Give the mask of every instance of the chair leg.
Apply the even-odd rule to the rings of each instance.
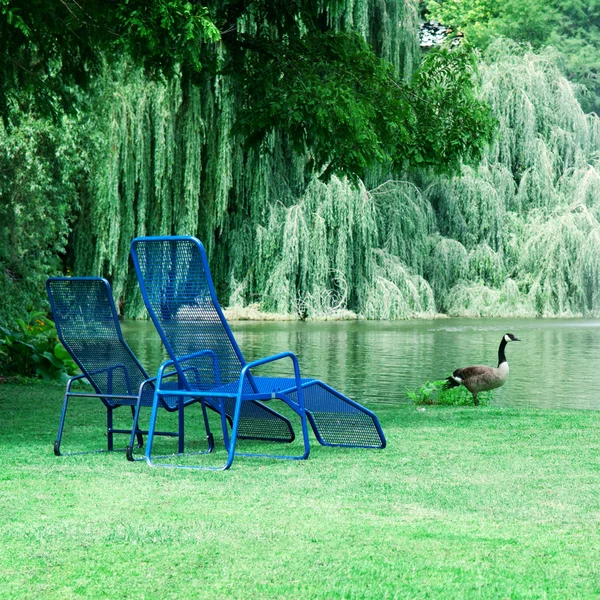
[[[138,447],[139,448],[143,447],[143,437],[141,432],[138,426],[138,420],[136,417],[136,407],[131,406],[132,417],[134,418],[134,421],[132,429],[135,433],[137,437]],[[137,415],[139,418],[139,410]]]
[[[156,422],[159,401],[158,394],[155,390],[151,413],[146,443],[146,450],[145,454],[146,460],[149,464],[152,464],[151,456]]]
[[[131,435],[129,444],[126,449],[126,458],[130,461],[134,461],[133,453],[133,449],[136,436],[137,434],[138,443],[138,447],[143,447],[143,438],[141,433],[137,433],[139,430],[138,424],[139,420],[139,416],[141,405],[141,399],[138,399],[135,408],[132,406],[133,417],[133,421]]]
[[[301,427],[303,436],[303,440],[305,452],[302,458],[308,458],[310,451],[310,444],[308,434],[308,428],[306,411],[304,409],[300,415],[301,423]]]
[[[224,445],[227,451],[229,451],[230,440],[229,435],[227,416],[225,410],[225,406],[223,400],[220,398],[218,402],[222,428]],[[233,428],[233,420],[231,424]]]
[[[68,394],[65,394],[61,415],[57,437],[57,438],[54,444],[54,454],[57,456],[61,456],[60,447],[63,431],[66,414],[68,402]]]
[[[299,403],[291,402],[289,398],[281,393],[275,393],[274,397],[282,401],[293,410],[300,417],[304,448],[303,454],[299,456],[290,456],[242,453],[240,456],[259,456],[277,458],[284,458],[296,460],[303,460],[307,459],[310,453],[310,444],[308,434],[308,428],[306,412],[301,389],[299,391]],[[222,470],[228,470],[234,461],[237,439],[239,422],[240,420],[242,399],[239,396],[236,401],[229,445],[227,448],[228,452],[228,456],[227,461]]]
[[[113,409],[107,406],[107,428],[108,448],[109,452],[113,450]]]
[[[226,462],[223,468],[225,470],[229,469],[232,464],[235,457],[235,451],[237,439],[237,433],[239,424],[239,420],[241,411],[241,405],[242,401],[240,396],[237,397],[235,406],[232,426],[230,438],[228,448],[228,457]]]
[[[208,448],[207,452],[210,453],[214,450],[214,438],[212,433],[210,429],[210,425],[208,419],[207,411],[205,403],[202,399],[200,401],[205,427],[205,432],[206,430]]]
[[[179,407],[178,408],[178,453],[183,455],[184,449],[184,408],[183,397],[179,397],[178,402]]]
[[[302,460],[307,459],[310,453],[310,444],[308,434],[307,412],[305,406],[303,392],[301,387],[298,388],[298,403],[291,402],[290,398],[282,394],[278,394],[277,397],[293,410],[300,417],[302,433],[303,438],[304,452],[305,453],[296,459]]]

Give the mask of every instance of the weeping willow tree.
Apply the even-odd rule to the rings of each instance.
[[[151,82],[140,71],[127,65],[107,71],[98,85],[94,174],[75,225],[72,245],[75,272],[108,275],[127,317],[141,317],[143,309],[129,262],[129,241],[138,234],[195,234],[206,244],[219,295],[223,303],[303,318],[336,318],[352,315],[388,319],[429,316],[438,312],[468,316],[550,316],[600,313],[600,214],[599,119],[582,111],[572,85],[561,74],[553,52],[532,53],[505,40],[490,47],[480,63],[481,94],[498,120],[498,134],[478,166],[464,166],[459,175],[448,177],[371,165],[357,182],[336,175],[322,179],[309,152],[300,152],[289,137],[276,129],[267,131],[261,145],[247,147],[240,133],[231,135],[243,105],[234,79],[223,73],[206,72],[193,82],[181,75]],[[342,10],[328,15],[330,27],[358,31],[408,80],[416,63],[416,2],[346,0]],[[238,25],[249,30],[258,25],[247,21]]]
[[[599,175],[600,121],[596,115],[584,113],[575,97],[576,90],[560,73],[556,56],[550,51],[535,54],[503,40],[490,47],[482,67],[483,93],[499,120],[499,134],[478,169],[466,168],[461,176],[432,182],[425,193],[435,207],[439,229],[443,236],[461,243],[450,252],[443,251],[448,262],[465,263],[464,254],[468,253],[468,265],[456,282],[441,281],[434,271],[439,251],[433,251],[430,282],[437,291],[438,306],[449,314],[475,316],[568,316],[600,313],[598,301],[598,271],[600,264],[598,245]]]
[[[231,134],[243,102],[231,76],[207,72],[193,82],[179,75],[167,81],[148,81],[142,72],[124,65],[119,70],[109,69],[100,83],[96,120],[106,142],[99,148],[92,193],[81,210],[74,232],[75,273],[102,273],[111,279],[115,295],[123,301],[125,313],[133,318],[144,314],[132,271],[128,267],[129,241],[136,235],[170,233],[198,235],[206,245],[220,296],[240,306],[258,302],[263,310],[313,317],[334,314],[364,306],[370,316],[406,317],[417,312],[434,312],[432,292],[417,271],[422,270],[422,254],[403,238],[406,214],[423,221],[426,231],[433,226],[433,214],[416,189],[383,189],[370,193],[361,185],[333,176],[327,184],[317,178],[321,168],[308,152],[300,152],[291,139],[277,130],[268,132],[261,146],[246,147],[242,136]],[[418,58],[416,2],[398,1],[348,0],[326,15],[333,30],[357,32],[369,41],[382,58],[409,79]],[[259,25],[246,17],[237,23],[242,32],[256,29]],[[392,223],[383,215],[387,209],[396,216]],[[404,298],[408,290],[413,299]],[[426,244],[427,233],[420,236]]]
[[[371,190],[343,191],[339,199],[340,182],[331,182],[310,211],[310,192],[297,204],[277,213],[267,225],[268,235],[280,236],[267,262],[258,257],[254,264],[278,265],[271,278],[287,273],[281,283],[293,281],[289,272],[297,273],[299,283],[288,286],[298,297],[335,299],[331,304],[310,304],[314,314],[322,314],[337,304],[340,275],[354,293],[346,294],[346,306],[369,318],[402,318],[441,311],[460,316],[569,316],[600,313],[600,236],[598,212],[600,208],[599,119],[582,111],[572,85],[562,76],[552,51],[535,54],[503,40],[491,47],[481,67],[483,96],[492,106],[499,123],[499,133],[478,168],[465,166],[458,177],[430,177],[419,189],[408,183],[389,182]],[[297,261],[283,269],[288,252],[286,221],[299,210],[303,216],[303,247],[318,261]],[[339,248],[327,231],[344,232],[361,254],[361,263],[345,251],[347,240]],[[271,309],[291,310],[294,298],[287,298]],[[334,216],[330,223],[318,218],[322,210]],[[318,296],[308,282],[316,282],[322,294]],[[327,272],[339,274],[328,281],[321,275]],[[340,256],[353,277],[339,264]]]
[[[435,305],[431,289],[418,273],[422,259],[418,244],[427,244],[427,225],[433,222],[431,211],[414,186],[400,182],[391,182],[369,193],[363,185],[355,186],[334,177],[327,185],[314,178],[300,201],[288,206],[273,204],[266,226],[260,226],[256,250],[249,253],[251,269],[231,274],[247,290],[264,290],[259,299],[267,309],[282,313],[293,311],[302,316],[314,317],[335,316],[347,308],[360,307],[365,316],[376,318],[404,318],[420,313],[434,314]],[[230,299],[242,303],[249,297],[236,291],[237,297]],[[411,230],[402,235],[404,226],[416,229],[414,238]]]

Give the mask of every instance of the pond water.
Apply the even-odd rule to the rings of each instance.
[[[506,352],[511,375],[505,386],[494,393],[493,405],[547,408],[600,409],[600,320],[566,319],[447,319],[384,322],[376,321],[314,322],[235,322],[230,325],[247,361],[288,350],[298,354],[303,375],[319,378],[353,398],[368,405],[381,403],[394,404],[407,402],[406,389],[413,389],[428,380],[442,379],[456,368],[476,364],[497,365],[497,349],[504,332],[514,333],[522,342],[508,344]],[[151,322],[123,322],[124,335],[146,368],[153,373],[164,357],[158,337]],[[288,374],[284,369],[269,373]]]

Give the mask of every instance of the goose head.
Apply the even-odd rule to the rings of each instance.
[[[504,336],[504,341],[508,343],[509,342],[521,341],[521,340],[511,333],[506,333]]]

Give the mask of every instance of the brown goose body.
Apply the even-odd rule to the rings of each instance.
[[[448,389],[456,386],[463,385],[470,391],[473,396],[475,405],[478,405],[478,401],[477,396],[479,392],[492,390],[502,386],[507,381],[509,374],[509,368],[505,353],[506,344],[513,341],[521,341],[512,334],[507,333],[503,337],[500,343],[498,354],[498,367],[493,367],[482,365],[475,365],[455,370],[451,376],[447,378],[444,389]]]

